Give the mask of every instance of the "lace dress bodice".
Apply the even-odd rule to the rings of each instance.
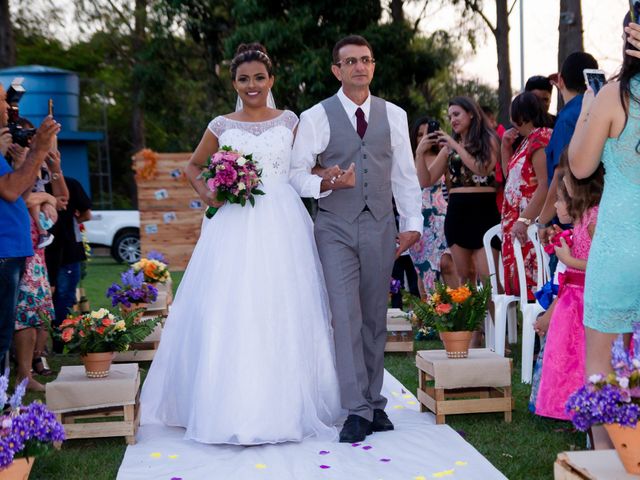
[[[281,181],[288,181],[291,152],[294,137],[293,132],[298,122],[298,118],[293,112],[286,110],[274,119],[261,122],[246,122],[233,120],[223,116],[218,116],[211,121],[208,128],[218,139],[219,147],[228,146],[244,154],[251,154],[262,170],[262,179],[265,184],[272,180]]]

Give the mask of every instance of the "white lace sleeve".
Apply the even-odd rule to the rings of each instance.
[[[217,116],[209,123],[208,128],[217,138],[220,138],[221,134],[224,132],[226,123],[225,122],[226,119],[222,116]]]
[[[298,124],[299,120],[296,114],[293,112],[289,110],[285,110],[282,116],[283,121],[284,125],[292,131],[295,129]]]

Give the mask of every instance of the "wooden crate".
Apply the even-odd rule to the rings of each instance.
[[[469,359],[447,359],[444,350],[421,351],[416,354],[416,364],[419,376],[418,398],[422,411],[432,411],[436,417],[436,424],[445,424],[446,415],[470,413],[504,412],[504,420],[509,423],[512,419],[513,401],[511,393],[511,359],[506,359],[486,349],[470,349]],[[447,363],[447,378],[443,379],[439,377],[438,370],[443,370],[434,366],[433,357],[440,357],[437,361]],[[495,366],[497,362],[504,363],[501,367],[502,371],[495,375],[489,375],[489,379],[482,376],[487,373],[486,369]],[[458,373],[463,380],[456,381]],[[469,373],[473,376],[473,380],[469,380]]]
[[[126,365],[118,366],[112,365],[110,377],[98,379],[90,379],[84,376],[84,367],[70,366],[63,366],[59,378],[48,384],[46,393],[47,403],[64,429],[66,439],[95,438],[123,436],[129,445],[135,444],[135,437],[140,421],[139,395],[140,391],[140,375],[137,365]]]
[[[193,202],[202,202],[185,177],[184,170],[190,157],[191,153],[158,153],[147,151],[139,151],[133,158],[134,169],[139,172],[147,164],[154,163],[152,170],[155,174],[147,178],[136,174],[140,223],[141,250],[144,257],[150,250],[158,250],[166,257],[173,271],[184,271],[199,237],[205,206],[193,208]]]
[[[154,331],[142,342],[135,343],[130,346],[129,350],[122,352],[117,352],[115,355],[114,362],[121,363],[148,361],[152,361],[156,353],[160,343],[163,328],[162,323],[159,323]],[[141,318],[144,322],[145,317]]]
[[[389,309],[387,313],[387,329],[388,333],[387,340],[385,347],[385,352],[398,352],[413,353],[414,349],[413,333],[411,323],[406,319],[404,311],[398,309]]]
[[[639,476],[630,474],[625,471],[616,451],[612,449],[610,450],[580,451],[563,452],[558,454],[557,458],[554,464],[554,480],[637,480]]]

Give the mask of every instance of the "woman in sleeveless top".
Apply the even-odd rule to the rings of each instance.
[[[437,138],[442,148],[433,162],[425,163],[426,167],[422,181],[422,185],[434,185],[445,175],[449,196],[449,202],[444,225],[446,239],[451,252],[460,281],[475,280],[475,275],[484,278],[490,275],[483,246],[483,236],[487,230],[501,221],[496,204],[496,195],[495,166],[499,158],[499,144],[497,136],[491,128],[477,103],[468,97],[456,97],[449,101],[448,115],[453,132],[452,137],[442,131],[424,137],[418,146],[416,153],[416,162],[427,162],[429,158],[428,154],[433,138]]]
[[[640,219],[640,147],[638,143],[640,136],[640,61],[637,51],[630,55],[629,50],[640,44],[636,39],[632,45],[625,37],[625,53],[622,67],[616,79],[603,87],[596,97],[590,88],[584,96],[581,113],[568,151],[571,170],[577,178],[585,178],[592,174],[602,161],[606,172],[598,223],[592,245],[586,272],[584,307],[584,318],[586,341],[586,375],[611,372],[611,343],[619,333],[630,333],[634,322],[640,321]],[[607,442],[606,432],[593,430],[596,448],[606,448]],[[628,13],[624,25],[629,25]]]

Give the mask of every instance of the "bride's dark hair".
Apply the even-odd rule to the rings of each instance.
[[[246,44],[243,43],[238,46],[236,50],[235,55],[230,64],[230,71],[232,79],[235,80],[238,67],[242,64],[248,62],[257,61],[264,64],[270,77],[273,76],[273,66],[266,49],[263,45],[257,42]]]

